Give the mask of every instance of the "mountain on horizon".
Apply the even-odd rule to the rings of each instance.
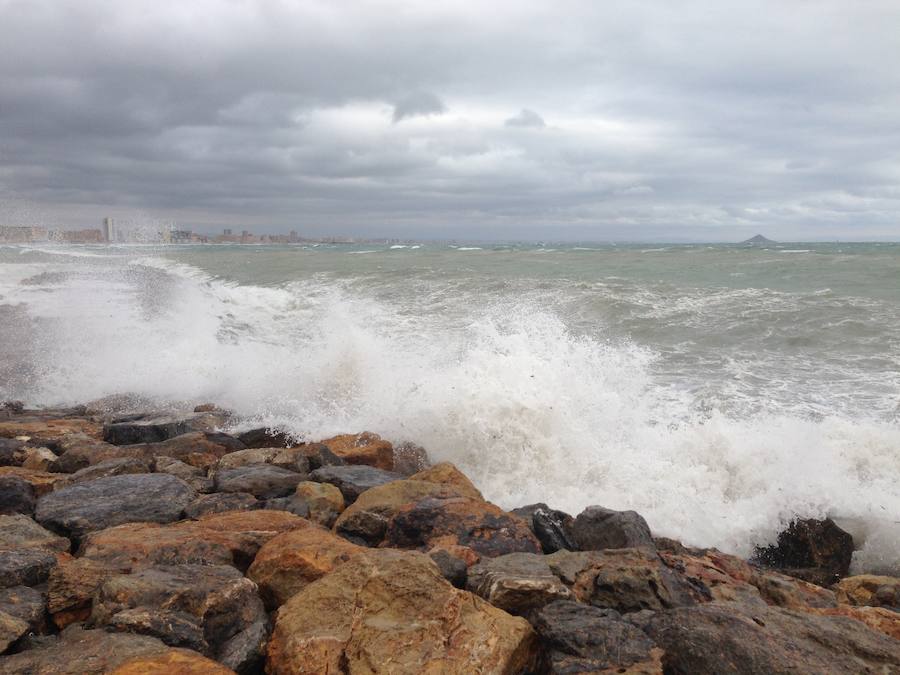
[[[740,242],[741,245],[760,246],[777,244],[777,242],[769,239],[760,234],[758,234],[748,239]]]

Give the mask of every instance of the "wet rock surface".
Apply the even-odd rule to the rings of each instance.
[[[296,489],[297,484],[304,480],[305,475],[269,464],[253,464],[232,469],[224,469],[217,471],[214,478],[216,491],[230,493],[249,493],[260,499],[268,499],[287,496],[293,493]]]
[[[528,617],[532,612],[555,601],[570,599],[574,597],[570,589],[555,576],[542,555],[527,553],[513,553],[482,561],[469,569],[466,588],[472,592],[511,614]]]
[[[633,511],[616,511],[597,506],[589,506],[577,516],[571,526],[572,539],[580,551],[590,551],[638,547],[655,548],[650,529],[643,517]]]
[[[107,477],[62,488],[41,498],[38,502],[35,511],[35,519],[49,529],[70,535],[77,540],[83,538],[87,533],[127,522],[171,522],[181,518],[185,508],[197,496],[196,492],[180,479],[164,474],[132,474]]]
[[[761,564],[778,570],[785,574],[792,576],[823,586],[829,586],[848,575],[854,548],[853,539],[851,535],[838,527],[830,518],[823,520],[798,520],[791,523],[788,528],[779,534],[776,544],[768,547],[757,549],[755,559]]]
[[[332,484],[340,490],[347,505],[353,502],[366,490],[403,478],[399,474],[363,465],[348,466],[325,466],[311,472],[309,477],[312,481]]]

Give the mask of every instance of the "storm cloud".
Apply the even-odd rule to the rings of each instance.
[[[103,216],[144,212],[204,231],[239,225],[252,230],[376,236],[480,238],[723,240],[762,232],[773,238],[898,238],[900,228],[900,5],[892,1],[744,2],[458,2],[446,7],[424,2],[300,2],[200,0],[189,3],[81,0],[0,0],[0,222],[27,208],[49,222],[93,226]]]

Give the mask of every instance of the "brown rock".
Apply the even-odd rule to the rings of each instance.
[[[305,587],[281,607],[269,648],[267,671],[270,675],[336,672],[433,673],[519,673],[532,665],[536,655],[535,635],[525,619],[513,617],[472,595],[454,588],[440,574],[428,556],[412,552],[381,550],[361,553],[325,577]]]
[[[335,531],[352,540],[370,546],[376,546],[383,541],[390,520],[405,506],[411,505],[426,497],[446,498],[460,496],[452,487],[419,480],[409,479],[395,481],[371,488],[362,493],[357,500],[341,513],[334,525]]]
[[[0,514],[7,515],[24,514],[29,516],[33,514],[36,502],[35,491],[31,484],[19,476],[11,475],[0,475]]]
[[[512,553],[483,561],[469,568],[466,587],[465,588],[511,614],[528,617],[533,611],[558,600],[568,600],[573,598],[572,592],[552,573],[543,556],[529,553]]]
[[[0,551],[0,587],[29,586],[35,586],[43,583],[47,580],[52,569],[60,562],[69,558],[68,554],[42,549],[9,549]]]
[[[483,500],[483,496],[465,475],[450,462],[441,462],[410,476],[410,480],[424,481],[443,485],[451,488],[461,496],[479,500]]]
[[[69,476],[69,478],[59,486],[85,482],[111,476],[146,473],[150,472],[149,464],[146,460],[131,458],[112,458],[91,465],[77,471]]]
[[[900,641],[900,613],[880,607],[869,607],[840,605],[836,607],[814,608],[807,610],[823,616],[842,616],[851,618],[866,624],[869,628],[889,636],[896,640]]]
[[[42,440],[52,440],[72,434],[80,434],[99,439],[102,433],[102,424],[86,419],[80,418],[46,419],[40,420],[26,417],[5,421],[0,421],[0,438],[36,437]]]
[[[169,457],[156,457],[153,463],[154,472],[169,474],[181,479],[199,493],[208,493],[212,491],[213,487],[213,480],[207,477],[206,473],[203,469],[187,464],[180,460]]]
[[[112,671],[110,675],[234,675],[234,671],[214,661],[194,652],[188,650],[172,648],[159,655],[136,657],[127,661]]]
[[[545,557],[550,568],[573,592],[579,600],[603,608],[610,608],[624,613],[648,609],[656,610],[695,604],[695,592],[685,578],[664,564],[656,553],[642,548],[627,549],[608,549],[604,551],[582,552],[561,551]]]
[[[114,634],[101,630],[84,630],[79,626],[73,625],[64,630],[57,641],[4,658],[2,665],[4,675],[33,675],[37,674],[72,675],[104,675],[118,666],[138,656],[163,654],[169,650],[161,641],[151,637],[125,634]]]
[[[108,578],[128,570],[129,566],[125,564],[117,565],[113,563],[92,560],[87,558],[77,558],[63,562],[51,570],[48,582],[48,609],[55,625],[61,629],[73,623],[87,620],[91,613],[93,596],[102,583]]]
[[[439,499],[429,497],[407,506],[402,507],[390,522],[382,545],[399,548],[421,548],[425,550],[438,546],[460,545],[469,547],[482,556],[492,557],[515,552],[540,553],[540,545],[524,521],[487,502],[474,499],[458,497]]]
[[[207,471],[223,456],[232,451],[227,445],[215,441],[217,435],[200,432],[192,432],[183,434],[161,442],[119,446],[120,456],[130,456],[150,460],[162,456],[174,458]]]
[[[233,469],[256,464],[269,464],[299,473],[309,473],[309,463],[302,446],[292,448],[257,448],[235,451],[223,456],[218,462],[217,470]]]
[[[288,532],[275,536],[262,546],[247,572],[247,576],[258,584],[261,595],[268,608],[273,609],[285,603],[297,592],[310,583],[329,573],[366,548],[356,545],[323,529],[311,527]]]
[[[29,447],[24,450],[24,458],[22,464],[23,468],[41,471],[46,471],[57,461],[57,457],[50,449],[43,447]]]
[[[765,601],[752,581],[757,573],[755,569],[741,559],[712,549],[705,551],[697,551],[695,555],[690,554],[682,547],[683,553],[672,553],[668,551],[659,551],[659,555],[666,565],[689,581],[694,599],[698,602],[705,602],[713,600],[741,602],[745,604],[757,604],[764,605]]]
[[[45,594],[39,590],[24,586],[16,586],[0,589],[0,612],[25,621],[30,632],[43,632],[46,628],[46,601]]]
[[[184,521],[164,526],[147,523],[128,524],[93,533],[88,536],[83,547],[83,557],[131,568],[157,564],[200,563],[213,564],[231,564],[242,570],[246,569],[264,543],[281,532],[313,526],[307,520],[286,512],[251,510],[211,514],[194,521]]]
[[[356,465],[369,465],[387,471],[394,471],[394,456],[392,444],[376,434],[368,432],[357,434],[343,434],[321,441],[329,450],[349,464]]]
[[[833,587],[837,597],[838,602],[852,605],[896,608],[900,608],[900,578],[867,574],[844,578]]]
[[[197,519],[204,515],[242,510],[251,510],[261,508],[263,503],[256,499],[254,495],[247,493],[214,493],[201,495],[185,508],[185,517],[193,519]]]
[[[792,521],[787,529],[779,533],[776,544],[756,550],[755,560],[759,564],[776,569],[782,573],[824,586],[829,586],[848,574],[854,548],[853,537],[839,527],[830,519],[818,520],[809,519]]]
[[[103,441],[81,434],[73,434],[60,440],[59,455],[53,465],[51,470],[55,472],[68,473],[73,473],[94,465],[124,457],[116,447]]]
[[[28,469],[21,467],[6,466],[0,468],[0,477],[5,476],[16,476],[28,482],[32,487],[36,497],[40,497],[54,490],[56,485],[61,482],[66,480],[66,476],[62,474]]]
[[[410,442],[404,442],[394,447],[394,471],[404,476],[411,476],[429,467],[430,463],[426,450],[420,446]]]
[[[803,580],[774,572],[768,572],[760,571],[750,581],[757,587],[761,595],[766,602],[785,608],[804,610],[811,607],[821,608],[834,607],[837,603],[834,592]]]
[[[2,515],[0,519],[0,549],[40,549],[61,552],[69,552],[72,543],[67,539],[59,536],[40,526],[30,517],[23,515]]]
[[[824,675],[843,675],[847,673],[890,673],[900,671],[900,642],[870,629],[860,621],[840,616],[822,616],[775,607],[747,606],[735,603],[710,603],[655,613],[642,627],[664,650],[663,664],[666,673],[713,673],[724,675],[783,673],[813,673]]]
[[[331,527],[339,515],[344,511],[345,505],[343,496],[338,488],[328,483],[318,483],[310,481],[304,481],[298,484],[294,494],[295,498],[299,499],[305,502],[309,510],[309,519],[326,527]]]
[[[29,629],[29,624],[25,620],[0,611],[0,653],[5,652],[11,645],[25,634]]]

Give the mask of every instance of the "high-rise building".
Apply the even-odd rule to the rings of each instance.
[[[102,232],[104,241],[109,242],[115,242],[117,239],[115,228],[115,222],[113,218],[105,217],[103,220]]]

